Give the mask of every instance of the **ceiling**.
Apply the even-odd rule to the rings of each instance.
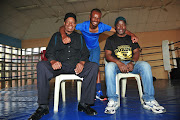
[[[119,16],[124,16],[127,20],[128,26],[128,30],[134,33],[137,32],[144,32],[155,31],[176,29],[180,29],[180,0],[0,0],[0,33],[22,40],[51,37],[52,34],[58,30],[61,25],[63,25],[63,21],[64,15],[68,12],[74,12],[77,16],[77,23],[80,23],[84,21],[89,20],[89,16],[90,12],[93,8],[98,8],[102,10],[103,16],[101,21],[109,25],[113,26],[115,19]]]

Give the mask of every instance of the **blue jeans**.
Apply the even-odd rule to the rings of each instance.
[[[132,72],[129,73],[140,74],[142,80],[143,88],[144,93],[143,96],[144,101],[148,101],[156,99],[154,97],[154,93],[153,78],[151,70],[151,66],[146,62],[142,61],[137,61]],[[116,63],[112,62],[110,62],[106,64],[105,69],[105,75],[107,90],[107,95],[110,101],[110,99],[117,101],[118,95],[116,93],[116,74],[119,73],[120,73],[120,71]],[[131,61],[120,61],[123,62],[125,64],[129,63]]]
[[[94,62],[98,64],[99,66],[100,54],[100,47],[99,46],[93,49],[89,49],[90,54],[89,59],[90,62]]]

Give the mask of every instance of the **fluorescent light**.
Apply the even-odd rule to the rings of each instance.
[[[31,5],[27,6],[16,7],[17,10],[25,10],[29,9],[38,8],[40,6],[36,4],[35,5]]]
[[[67,2],[78,2],[87,1],[89,0],[64,0]]]

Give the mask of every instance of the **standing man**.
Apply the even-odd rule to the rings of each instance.
[[[133,43],[131,40],[131,36],[130,36],[125,33],[126,29],[126,19],[123,17],[118,17],[115,22],[115,26],[116,32],[115,34],[107,38],[107,39],[104,50],[105,50],[105,55],[106,59],[109,63],[106,64],[105,69],[105,75],[107,90],[107,94],[109,102],[108,103],[106,108],[105,109],[105,113],[110,114],[114,114],[118,108],[118,104],[117,99],[118,95],[116,93],[116,74],[121,72],[122,73],[128,73],[130,72],[136,74],[140,74],[142,80],[144,91],[143,100],[144,98],[143,108],[150,110],[151,110],[156,113],[162,113],[166,111],[164,107],[160,106],[154,97],[153,76],[152,77],[151,66],[146,62],[142,61],[138,61],[140,53],[139,49],[140,47],[138,43]]]
[[[55,33],[52,37],[48,45],[46,53],[46,57],[49,61],[40,61],[37,65],[37,79],[38,97],[38,101],[39,107],[38,108],[33,115],[32,114],[28,120],[38,120],[44,115],[49,113],[49,109],[48,105],[49,103],[48,99],[49,91],[49,81],[53,78],[61,74],[66,73],[72,73],[84,78],[82,84],[82,89],[81,98],[80,102],[78,106],[78,110],[84,112],[89,115],[96,115],[97,113],[95,110],[90,107],[90,104],[94,104],[94,96],[96,88],[95,88],[98,71],[98,64],[90,62],[89,62],[88,58],[89,56],[89,52],[87,48],[84,40],[81,35],[77,33],[74,31],[76,23],[76,18],[75,14],[71,13],[67,13],[65,16],[64,20],[65,32],[67,36],[71,38],[71,42],[67,44],[62,43],[62,38],[59,32]]]
[[[76,30],[80,30],[83,35],[84,38],[86,42],[87,48],[89,49],[90,55],[89,60],[98,64],[99,66],[100,54],[100,49],[98,39],[99,39],[99,35],[105,31],[110,31],[115,32],[115,29],[110,26],[105,24],[101,22],[100,23],[102,13],[101,12],[99,9],[93,9],[90,14],[90,20],[82,23],[77,24],[76,26]],[[96,88],[96,99],[99,99],[103,101],[108,99],[104,97],[102,91],[101,92],[101,87],[100,70],[98,73]],[[63,25],[60,29],[60,32],[62,36],[63,42],[66,44],[70,42],[72,40],[65,34],[64,29],[64,28]],[[138,40],[136,36],[130,32],[126,30],[126,34],[130,35],[132,39],[133,42],[137,42]]]

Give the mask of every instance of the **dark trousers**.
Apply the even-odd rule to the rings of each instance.
[[[37,79],[38,97],[38,103],[41,104],[48,104],[49,102],[48,98],[49,96],[49,82],[52,78],[57,76],[61,74],[68,73],[74,73],[75,75],[74,68],[75,70],[75,65],[73,68],[72,66],[68,64],[62,63],[62,68],[59,70],[53,70],[53,69],[49,61],[39,61],[37,65]],[[84,78],[82,83],[81,98],[80,102],[83,103],[90,104],[94,104],[94,98],[96,87],[96,83],[98,71],[98,64],[90,62],[86,62],[88,63],[85,63],[83,71],[77,76],[82,77]]]

